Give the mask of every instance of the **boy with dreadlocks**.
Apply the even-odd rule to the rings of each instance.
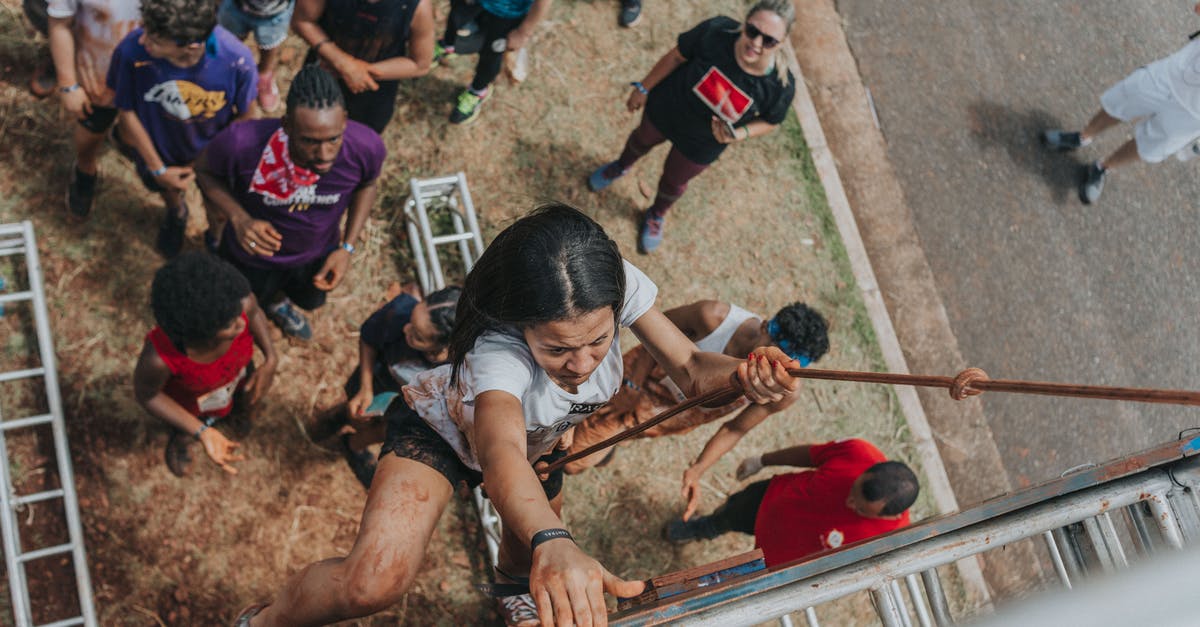
[[[208,456],[230,474],[238,473],[231,464],[244,458],[234,452],[239,445],[210,426],[237,408],[240,412],[254,406],[271,386],[277,360],[265,319],[244,278],[228,264],[208,254],[196,252],[178,256],[156,272],[151,289],[151,304],[157,324],[148,335],[134,373],[135,398],[148,412],[175,427],[166,447],[166,463],[173,474],[183,477],[191,462],[188,448],[193,440],[201,441]],[[265,359],[256,370],[252,365],[253,344],[258,345]],[[244,407],[240,400],[248,394]]]
[[[235,120],[248,118],[256,92],[257,73],[250,50],[225,29],[217,26],[216,5],[212,0],[142,0],[141,7],[143,27],[133,30],[114,50],[106,82],[114,92],[119,121],[114,136],[123,153],[133,161],[146,188],[161,194],[167,210],[157,238],[157,247],[167,258],[177,255],[183,244],[188,213],[184,195],[194,175],[192,163],[209,140]]]
[[[270,318],[287,334],[307,340],[313,335],[307,319],[296,307],[312,310],[324,305],[327,294],[344,280],[361,233],[377,194],[376,181],[387,153],[380,136],[363,124],[348,120],[342,92],[331,74],[315,65],[307,65],[295,76],[287,96],[284,118],[238,122],[215,137],[197,160],[197,181],[207,201],[227,220],[219,245],[221,254],[244,275]],[[339,226],[344,213],[348,215],[344,234]]]

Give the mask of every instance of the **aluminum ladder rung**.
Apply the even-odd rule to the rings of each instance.
[[[0,373],[0,382],[4,382],[45,375],[45,368],[41,367],[36,368]]]
[[[60,620],[52,623],[48,623],[37,626],[39,627],[67,627],[86,624],[86,620],[82,615],[74,618]]]
[[[75,549],[75,544],[73,542],[66,543],[29,552],[20,553],[16,556],[18,563],[24,563],[71,552]]]
[[[53,416],[48,414],[43,414],[19,419],[7,420],[0,422],[0,431],[7,431],[50,423],[53,421]]]
[[[474,238],[474,234],[469,232],[463,232],[465,233],[457,234],[436,236],[432,238],[432,244],[436,246],[442,244],[470,240]]]
[[[31,494],[23,496],[18,496],[12,499],[12,506],[17,507],[63,497],[66,492],[60,488],[58,489],[50,490]]]
[[[16,292],[0,294],[0,304],[27,301],[33,301],[33,291],[22,291],[20,292]]]

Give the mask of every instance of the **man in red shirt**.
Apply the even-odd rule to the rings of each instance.
[[[821,444],[796,446],[743,460],[737,471],[738,480],[748,478],[766,466],[784,465],[811,468],[802,472],[781,474],[752,484],[727,499],[725,503],[710,515],[672,521],[663,529],[667,539],[678,544],[700,539],[710,539],[731,531],[753,534],[768,566],[777,565],[895,530],[909,523],[908,509],[916,499],[919,489],[918,480],[912,470],[902,462],[888,461],[881,451],[864,439],[849,439]]]

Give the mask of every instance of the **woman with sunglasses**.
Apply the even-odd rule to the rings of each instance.
[[[625,106],[631,112],[646,107],[640,124],[630,135],[619,158],[595,170],[588,178],[588,187],[596,193],[626,173],[640,157],[665,140],[672,143],[653,205],[642,216],[639,235],[639,252],[650,253],[661,244],[667,211],[683,195],[689,181],[718,159],[727,145],[772,132],[785,118],[794,95],[794,80],[778,52],[796,17],[790,0],[758,0],[749,11],[743,24],[725,16],[712,17],[677,37],[677,45],[664,55],[641,81],[635,83]]]

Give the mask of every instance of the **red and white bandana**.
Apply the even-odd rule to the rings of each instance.
[[[250,185],[250,190],[282,201],[288,201],[297,190],[314,185],[320,178],[319,174],[295,165],[290,158],[288,150],[288,137],[283,128],[279,128],[268,139]]]

